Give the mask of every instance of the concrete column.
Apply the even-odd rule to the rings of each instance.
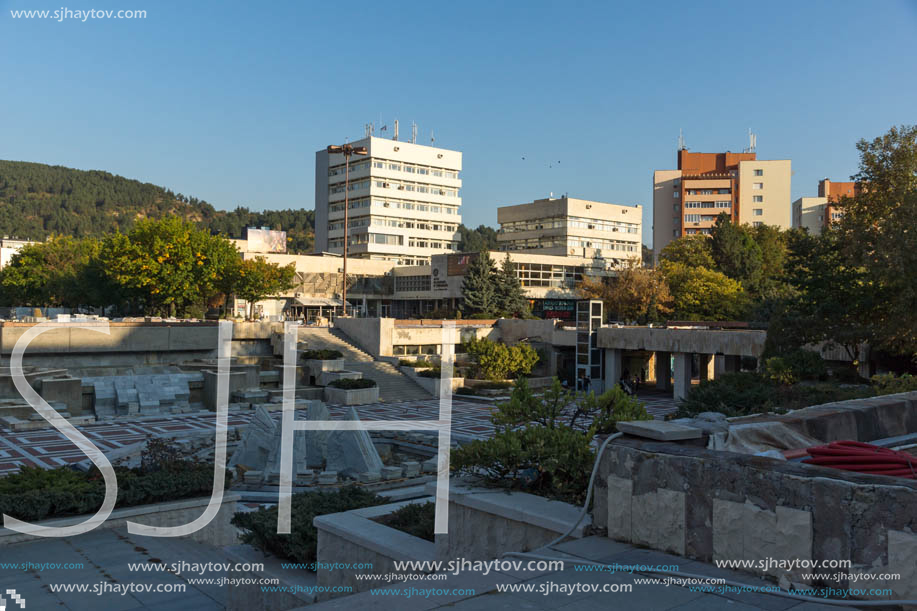
[[[623,350],[619,349],[605,349],[605,383],[606,388],[610,388],[619,382],[622,374],[623,360]]]
[[[686,397],[691,387],[691,368],[693,357],[692,353],[674,353],[674,391],[673,396],[676,401],[680,401]]]
[[[671,390],[671,375],[670,352],[655,352],[655,381],[657,389],[665,391]]]
[[[699,379],[702,381],[715,379],[715,365],[713,355],[707,354],[698,354],[699,370]]]

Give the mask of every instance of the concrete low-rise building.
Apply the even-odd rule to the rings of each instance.
[[[497,211],[500,227],[497,238],[500,250],[534,252],[547,255],[593,258],[597,257],[622,263],[629,260],[641,260],[642,206],[626,206],[565,197],[543,199],[524,204],[500,207]]]
[[[819,234],[833,223],[837,222],[842,218],[843,213],[838,204],[842,199],[855,196],[857,191],[856,182],[837,182],[826,178],[818,182],[818,197],[802,197],[793,202],[792,206],[793,220],[793,227],[805,229],[812,234]]]
[[[363,259],[348,259],[348,310],[359,316],[407,318],[423,316],[436,312],[454,311],[461,307],[464,274],[468,266],[478,253],[433,254],[430,265],[397,266],[394,262]],[[535,315],[544,318],[573,319],[577,297],[576,286],[586,275],[595,278],[616,276],[619,261],[611,259],[548,255],[531,252],[505,252],[491,251],[490,256],[498,267],[508,254]],[[274,316],[315,322],[320,318],[332,318],[341,311],[342,257],[325,253],[318,255],[298,255],[271,253],[242,252],[243,259],[261,257],[281,265],[295,264],[297,286],[286,294],[265,299],[256,304],[255,313],[265,317]],[[234,299],[233,312],[239,316],[245,316],[246,304],[244,300]]]

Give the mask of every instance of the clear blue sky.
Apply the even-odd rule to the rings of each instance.
[[[750,126],[757,134],[761,159],[793,159],[793,198],[814,194],[819,178],[847,179],[856,169],[856,140],[881,134],[894,124],[917,122],[917,3],[912,0],[768,2],[574,2],[344,3],[316,2],[233,2],[142,0],[0,0],[0,157],[101,170],[159,184],[226,209],[242,204],[255,208],[313,207],[314,152],[328,144],[361,137],[363,123],[400,119],[402,137],[409,136],[411,120],[418,122],[422,144],[434,128],[437,145],[464,152],[463,218],[466,225],[496,224],[495,207],[560,193],[608,202],[645,205],[645,242],[650,240],[652,170],[674,167],[678,129],[683,128],[689,148],[696,151],[742,150]],[[146,20],[13,20],[10,10],[62,8],[72,9],[146,9]]]

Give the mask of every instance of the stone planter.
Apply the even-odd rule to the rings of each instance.
[[[327,386],[324,389],[324,399],[328,404],[347,405],[359,405],[379,402],[379,385],[370,388],[354,389],[343,389]]]
[[[403,366],[399,366],[399,370],[404,374],[410,377],[414,378],[418,377],[420,372],[432,369],[431,367],[421,367]]]
[[[365,564],[367,569],[345,570],[317,570],[317,585],[329,588],[341,586],[353,588],[351,592],[341,594],[327,593],[318,594],[321,599],[358,592],[390,584],[383,580],[370,581],[358,580],[356,574],[361,573],[383,575],[396,572],[394,561],[435,561],[435,544],[376,522],[372,519],[390,514],[407,504],[428,502],[433,498],[424,498],[315,517],[313,521],[318,533],[317,560],[326,566],[335,563]],[[403,572],[415,573],[420,571],[413,570]]]
[[[453,484],[450,486],[448,535],[437,535],[436,556],[441,561],[460,557],[472,560],[488,560],[496,558],[507,552],[527,552],[541,547],[569,529],[579,516],[581,508],[570,504],[522,492],[508,492]],[[585,529],[592,523],[588,514],[569,536],[576,538],[583,538]],[[436,482],[426,484],[425,493],[435,494]]]
[[[210,497],[184,499],[175,501],[115,509],[106,521],[96,528],[126,530],[126,522],[131,521],[152,526],[175,526],[192,522],[201,515],[210,501]],[[225,493],[218,513],[208,525],[187,537],[194,541],[219,546],[232,545],[238,541],[238,530],[229,523],[236,510],[236,503],[241,497],[237,494]],[[2,528],[0,532],[0,547],[38,541],[47,539]],[[54,527],[69,526],[83,522],[91,516],[84,515],[59,518],[53,518],[34,523],[41,526]],[[131,535],[138,537],[138,541],[143,539],[141,535]]]
[[[319,386],[328,386],[331,382],[342,379],[362,379],[362,372],[344,371],[322,371],[318,377],[317,381]]]
[[[428,392],[437,397],[440,397],[441,383],[441,378],[431,378],[418,376],[418,377],[412,379]],[[449,384],[453,393],[464,385],[465,378],[450,378]]]
[[[310,380],[313,376],[317,381],[323,371],[340,371],[344,370],[344,361],[343,357],[338,359],[331,359],[325,360],[311,359],[305,360],[304,364],[308,372]]]

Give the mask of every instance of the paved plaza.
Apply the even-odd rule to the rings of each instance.
[[[152,436],[172,436],[212,434],[216,417],[211,411],[188,414],[120,420],[76,427],[88,438],[106,453],[144,440]],[[0,428],[0,476],[17,471],[22,465],[55,468],[85,460],[86,456],[54,428],[25,432],[15,432]],[[457,441],[488,438],[494,430],[490,419],[493,408],[491,404],[464,400],[454,395],[452,402],[452,434]],[[439,415],[439,399],[381,403],[357,406],[359,417],[363,420],[373,420],[437,419]],[[659,393],[647,393],[643,399],[650,414],[658,419],[675,411],[675,405],[670,396]],[[241,412],[234,411],[229,413],[228,424],[230,428],[247,425],[254,412],[249,411]],[[333,419],[344,419],[347,407],[328,405]],[[280,420],[282,411],[271,412],[275,419]]]
[[[432,609],[445,609],[459,611],[517,611],[526,610],[605,611],[613,608],[635,611],[835,611],[841,607],[820,603],[800,601],[765,593],[750,592],[717,594],[690,591],[687,587],[659,584],[641,584],[638,580],[665,576],[643,573],[576,571],[571,563],[565,563],[564,570],[552,572],[495,571],[485,576],[479,573],[450,574],[447,580],[430,579],[379,588],[385,590],[413,587],[419,589],[473,589],[475,594],[455,594],[425,597],[420,595],[410,597],[374,594],[368,591],[301,608],[301,611],[372,610],[426,611]],[[735,581],[754,587],[773,585],[745,574],[661,552],[639,548],[602,537],[593,536],[569,541],[556,546],[559,551],[542,552],[547,556],[563,559],[579,559],[610,565],[678,566],[679,571]],[[557,590],[546,595],[538,591],[542,586],[559,588],[573,584],[596,584],[600,588],[605,584],[632,585],[631,592],[567,593]],[[532,592],[501,593],[497,591],[497,584],[533,584]]]

